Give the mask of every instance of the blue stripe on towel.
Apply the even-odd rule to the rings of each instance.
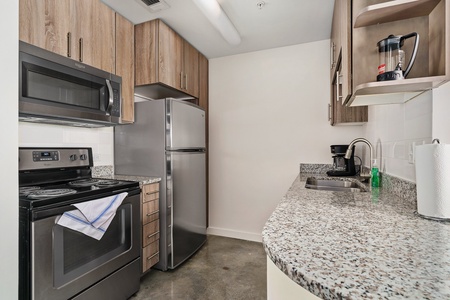
[[[88,222],[68,212],[66,212],[63,214],[70,218],[78,222],[86,225],[90,225],[93,229],[103,232],[107,231],[106,230],[102,228],[97,228],[91,225],[92,224]]]
[[[90,223],[92,225],[102,217],[112,206],[116,201],[118,199],[119,195],[116,195],[105,209]]]

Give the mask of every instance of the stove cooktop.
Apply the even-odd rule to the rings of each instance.
[[[32,208],[48,206],[56,206],[76,203],[104,197],[137,188],[139,188],[139,182],[97,178],[89,178],[85,179],[73,180],[63,182],[25,186],[19,187],[19,205],[29,208]]]

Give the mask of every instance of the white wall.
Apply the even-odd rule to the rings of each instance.
[[[328,121],[328,105],[330,96],[329,79],[329,40],[316,42],[214,59],[210,60],[209,78],[210,88],[209,106],[210,118],[210,156],[209,233],[260,241],[260,235],[265,222],[298,174],[300,162],[317,163],[332,163],[329,145],[339,143],[347,143],[363,134],[363,126],[331,127]]]
[[[19,125],[19,143],[20,147],[92,147],[93,151],[94,161],[94,166],[114,165],[114,160],[113,150],[114,144],[113,127],[95,128],[83,128],[66,126],[20,122]]]
[[[18,180],[17,176],[18,172],[18,153],[17,149],[18,145],[18,93],[18,0],[12,1],[3,1],[0,13],[0,35],[2,38],[2,44],[0,48],[0,64],[2,67],[0,72],[2,113],[0,120],[0,133],[2,144],[0,148],[0,152],[2,172],[0,172],[0,178],[2,194],[1,199],[2,208],[0,220],[0,228],[2,228],[0,252],[0,288],[1,294],[0,298],[5,299],[18,299]]]
[[[418,145],[431,142],[432,138],[433,102],[433,96],[431,91],[428,91],[410,101],[403,104],[397,104],[369,106],[369,120],[365,127],[365,136],[374,146],[380,169],[385,173],[414,182],[415,182],[415,166],[412,162],[414,161],[414,145]],[[368,166],[368,155],[365,155],[365,162]]]

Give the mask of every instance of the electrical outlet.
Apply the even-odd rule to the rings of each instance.
[[[94,162],[97,162],[101,160],[101,158],[100,154],[94,154],[93,157]]]
[[[409,144],[408,159],[408,163],[413,164],[414,164],[415,160],[415,148],[416,142],[413,142]]]

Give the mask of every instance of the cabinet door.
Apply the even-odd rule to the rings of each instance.
[[[340,43],[340,32],[341,28],[340,23],[341,18],[340,15],[340,0],[336,0],[334,6],[332,24],[331,34],[330,49],[330,71],[331,77],[332,79],[336,70],[338,56],[338,52],[339,54],[341,46]]]
[[[343,104],[352,94],[352,79],[351,72],[352,68],[351,51],[351,12],[352,6],[351,1],[343,0],[339,0],[336,2],[340,2],[339,6],[340,14],[340,41],[339,45],[341,49],[341,66],[340,75],[341,89],[342,93],[341,93]]]
[[[72,0],[71,5],[71,12],[72,36],[74,37],[72,43],[76,50],[75,59],[87,64],[111,73],[115,73],[115,12],[98,0]]]
[[[161,21],[158,22],[159,28],[158,32],[159,36],[159,42],[158,44],[159,48],[158,59],[157,63],[159,64],[158,69],[159,75],[158,73],[159,82],[175,88],[181,91],[183,82],[182,71],[182,63],[183,59],[182,55],[183,49],[183,39],[173,30]]]
[[[122,77],[122,108],[121,123],[134,123],[134,25],[122,16],[116,13],[116,74]]]
[[[199,101],[198,105],[203,108],[207,113],[208,109],[208,80],[209,64],[208,60],[205,56],[200,53],[199,54],[199,77],[198,81],[199,85],[199,93],[198,97]]]
[[[158,23],[157,20],[135,25],[135,85],[137,86],[156,83],[158,79],[157,61],[158,53],[157,55],[158,37]]]
[[[184,84],[183,89],[189,94],[197,98],[199,94],[199,52],[192,46],[186,41],[183,41],[184,46],[183,49],[183,63],[184,69],[183,67]]]
[[[70,0],[19,0],[19,39],[23,41],[44,49],[66,56],[71,55],[68,45],[68,34],[70,31]]]
[[[341,75],[342,69],[342,60],[337,66],[336,72],[333,78],[331,88],[331,117],[330,121],[331,125],[348,124],[361,124],[368,121],[368,111],[367,106],[348,107],[343,105],[344,101],[343,90],[343,76]]]

